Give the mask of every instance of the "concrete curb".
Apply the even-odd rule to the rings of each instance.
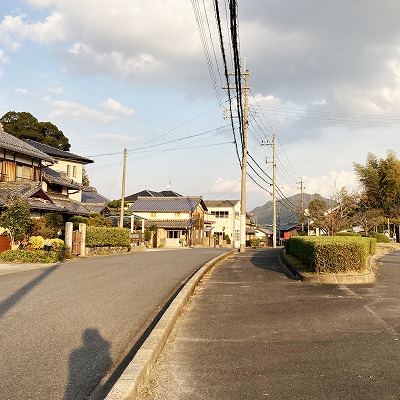
[[[237,250],[232,250],[217,257],[210,261],[200,268],[179,293],[173,301],[143,344],[104,400],[118,400],[135,399],[138,394],[140,386],[144,384],[165,344],[177,320],[181,314],[184,306],[199,282],[208,271],[219,262],[237,252]]]
[[[367,265],[367,272],[363,273],[343,274],[319,275],[309,275],[303,274],[296,269],[293,265],[287,258],[283,251],[281,254],[281,259],[286,267],[295,278],[304,282],[308,283],[331,284],[356,284],[371,283],[375,281],[376,277],[374,273],[371,268],[371,257],[368,258]]]

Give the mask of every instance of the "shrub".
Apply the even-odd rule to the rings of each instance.
[[[375,252],[376,246],[376,239],[351,236],[349,237],[293,237],[285,241],[285,249],[287,254],[295,258],[311,271],[319,273],[334,273],[352,271],[361,271],[365,270],[367,257]]]
[[[118,228],[96,227],[88,226],[86,230],[86,247],[98,247],[115,246],[120,247],[125,246],[130,250],[130,233],[128,229],[124,228]]]
[[[374,237],[378,243],[388,243],[390,242],[390,238],[388,237],[383,233],[376,233],[372,235],[373,239]]]
[[[62,258],[62,252],[52,251],[37,250],[33,251],[27,250],[19,250],[6,250],[0,254],[0,260],[4,262],[30,263],[52,263],[60,261]]]
[[[53,235],[53,231],[50,227],[46,226],[46,224],[44,218],[35,218],[31,220],[31,222],[29,230],[29,235],[32,237],[40,236],[44,238],[49,238]]]
[[[89,214],[89,218],[88,223],[89,226],[102,226],[111,227],[112,225],[112,220],[109,218],[103,216],[99,213],[94,212]]]
[[[251,239],[250,238],[249,243],[251,247],[255,247],[260,246],[260,239],[258,238],[252,238],[254,239]]]
[[[35,249],[43,249],[45,244],[45,241],[43,237],[41,236],[31,236],[28,242],[31,247]]]
[[[73,223],[73,228],[74,230],[78,230],[79,228],[79,224],[81,223],[88,224],[88,218],[80,216],[74,216],[69,219],[70,220],[68,221]]]
[[[62,239],[54,238],[55,239],[50,239],[51,245],[52,245],[52,249],[63,249],[63,248],[65,245],[64,241]]]
[[[334,235],[337,236],[362,236],[358,233],[354,232],[338,232]]]

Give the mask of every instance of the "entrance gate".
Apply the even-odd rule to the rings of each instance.
[[[75,231],[73,231],[72,238],[72,249],[71,251],[73,255],[79,255],[81,252],[82,236],[82,232],[81,232],[77,230]]]

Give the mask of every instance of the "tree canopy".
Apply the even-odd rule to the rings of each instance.
[[[50,122],[39,122],[34,116],[27,112],[21,112],[9,111],[0,118],[0,121],[3,125],[4,131],[20,139],[31,139],[43,144],[51,146],[62,150],[69,151],[70,147],[69,140],[57,126]]]
[[[6,210],[1,213],[0,218],[0,226],[6,229],[11,242],[12,248],[14,248],[26,235],[30,226],[31,221],[30,216],[30,209],[28,204],[26,200],[16,197],[11,197],[7,199]]]
[[[308,215],[315,225],[327,234],[332,235],[343,230],[351,229],[355,221],[355,214],[357,202],[357,195],[349,194],[345,188],[343,188],[339,191],[335,192],[335,205],[328,205],[327,202],[320,199],[315,199],[308,204]]]
[[[379,159],[372,153],[368,153],[366,165],[362,165],[358,163],[354,163],[355,172],[363,188],[362,204],[365,209],[374,210],[381,210],[386,218],[400,218],[400,162],[397,158],[394,150],[388,150],[386,159]]]

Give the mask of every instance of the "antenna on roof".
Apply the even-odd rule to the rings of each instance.
[[[169,181],[167,185],[167,190],[170,190],[171,188],[171,181]]]

